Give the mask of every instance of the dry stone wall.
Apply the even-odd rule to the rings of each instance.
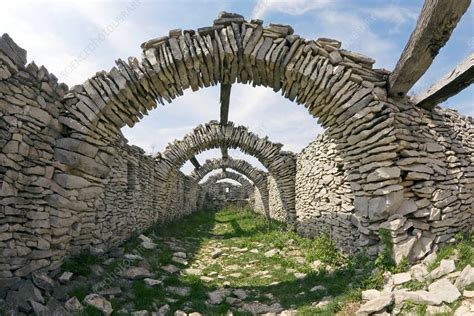
[[[55,180],[62,167],[54,161],[54,146],[63,131],[58,118],[63,105],[59,102],[67,90],[66,86],[58,83],[56,77],[48,72],[44,67],[38,67],[34,63],[26,64],[26,51],[17,46],[5,33],[0,40],[0,254],[0,284],[4,287],[15,286],[17,279],[41,268],[58,266],[70,240],[69,231],[62,230],[62,221],[71,213],[65,214],[58,207],[58,199],[62,199],[63,189]]]
[[[280,190],[274,177],[270,175],[267,178],[267,185],[268,189],[269,203],[268,216],[273,219],[283,222],[290,222],[288,217],[288,213],[285,211],[284,202],[282,199],[281,190]]]
[[[268,204],[263,203],[269,200],[266,200],[262,197],[260,189],[256,188],[251,193],[249,199],[249,204],[252,210],[265,216],[269,216],[268,211]]]
[[[400,110],[396,117],[397,139],[400,146],[400,156],[395,168],[400,170],[401,184],[404,189],[404,195],[405,201],[398,213],[389,220],[384,226],[391,231],[398,257],[406,256],[413,260],[419,259],[443,243],[453,241],[456,233],[462,231],[473,231],[474,227],[474,121],[472,117],[463,116],[453,110],[436,107],[431,112],[417,108],[407,102],[399,102],[398,106]]]
[[[152,201],[148,176],[153,174],[154,159],[144,156],[140,149],[124,145],[107,147],[99,140],[79,141],[61,121],[59,114],[65,108],[61,100],[68,90],[66,85],[58,83],[56,78],[43,67],[38,67],[34,63],[26,64],[26,52],[15,44],[6,34],[0,40],[0,231],[0,296],[4,296],[6,289],[17,289],[20,283],[20,278],[29,276],[31,272],[39,270],[53,271],[57,269],[68,254],[95,247],[99,250],[113,245],[128,237],[129,232],[139,230],[154,223],[146,219],[158,217],[146,208]],[[197,209],[200,188],[194,180],[179,173],[176,183],[182,184],[180,188],[175,188],[171,194],[184,197],[174,201],[185,201],[183,205],[176,206],[174,217]],[[127,196],[127,192],[126,162],[117,153],[141,164],[143,168],[137,168],[136,190]],[[108,174],[107,163],[114,166]],[[72,149],[78,154],[66,156]],[[103,174],[109,177],[98,178]],[[99,153],[99,146],[104,150]]]
[[[359,237],[358,229],[351,223],[351,217],[354,212],[353,200],[354,196],[344,170],[343,161],[334,142],[330,141],[326,135],[321,134],[311,143],[298,154],[296,176],[296,196],[297,232],[303,235],[312,236],[325,232],[329,234],[338,247],[351,252],[355,251],[354,241]]]
[[[175,173],[172,186],[170,192],[171,198],[167,208],[163,208],[163,204],[160,200],[159,193],[163,185],[155,174],[155,169],[159,163],[152,156],[146,155],[142,149],[138,147],[121,144],[117,151],[111,172],[106,182],[104,202],[105,208],[103,219],[99,219],[102,224],[101,237],[100,242],[103,247],[117,244],[121,242],[133,233],[142,231],[154,223],[168,221],[189,214],[194,211],[200,209],[201,205],[200,197],[201,193],[197,182],[179,172]]]

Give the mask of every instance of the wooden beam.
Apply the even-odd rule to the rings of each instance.
[[[222,159],[225,160],[229,159],[228,150],[228,148],[226,147],[221,147]],[[226,167],[222,167],[222,170],[225,174],[226,170]]]
[[[220,111],[220,123],[224,125],[228,123],[228,117],[230,100],[231,86],[231,84],[227,84],[223,83],[221,84],[220,95],[220,102],[221,106]]]
[[[466,11],[470,4],[471,0],[425,0],[424,4],[415,29],[411,35],[409,40],[394,70],[389,77],[389,84],[388,91],[390,96],[404,96],[426,71],[429,67],[441,48],[446,44],[461,17]]]
[[[467,87],[474,82],[474,54],[471,54],[460,64],[449,73],[447,74],[427,90],[412,98],[412,101],[421,107],[429,110],[438,104],[455,95]]]
[[[222,147],[221,150],[222,155],[222,159],[226,160],[227,159],[229,158],[228,153],[228,148],[226,147]]]
[[[220,123],[224,125],[228,123],[228,117],[230,101],[231,85],[231,84],[222,83],[221,85],[220,94],[220,102],[221,106],[220,111]],[[228,151],[226,147],[221,147],[222,158],[224,159],[228,159]],[[224,167],[222,171],[225,171]]]
[[[196,169],[200,169],[201,167],[201,166],[196,157],[194,155],[190,160],[190,161],[193,165],[195,168]]]

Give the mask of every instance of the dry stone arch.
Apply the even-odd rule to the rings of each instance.
[[[242,175],[238,173],[227,170],[225,171],[211,175],[201,186],[205,195],[205,201],[206,209],[215,210],[219,210],[230,205],[243,208],[248,208],[251,204],[250,198],[254,190],[254,185],[246,178]],[[220,180],[233,180],[238,183],[233,183]]]
[[[243,126],[236,126],[231,122],[225,125],[221,124],[215,120],[203,125],[200,125],[194,129],[192,133],[186,134],[182,140],[175,140],[168,145],[161,156],[165,162],[162,165],[162,169],[159,173],[163,176],[164,181],[168,182],[168,176],[169,172],[180,169],[186,161],[198,154],[206,150],[223,147],[230,148],[238,148],[244,152],[257,158],[267,169],[273,175],[278,187],[278,190],[281,195],[282,205],[289,222],[294,222],[294,178],[295,158],[293,153],[281,150],[282,144],[274,143],[270,142],[267,137],[261,138],[257,135],[248,131],[248,128]]]
[[[244,175],[252,181],[258,190],[258,197],[254,197],[254,202],[261,203],[262,207],[261,211],[265,214],[269,214],[268,197],[268,190],[267,185],[268,177],[267,173],[256,168],[246,161],[239,159],[234,159],[229,157],[228,159],[208,159],[200,168],[193,171],[191,175],[196,181],[200,181],[206,175],[216,169],[229,168],[234,170]]]
[[[253,182],[256,184],[265,182],[266,172],[258,169],[245,160],[240,159],[236,159],[229,157],[228,159],[224,159],[220,158],[210,159],[206,160],[204,164],[198,169],[194,169],[190,176],[199,181],[203,178],[209,173],[215,170],[219,169],[228,168],[233,169],[238,172],[243,174]]]
[[[250,190],[253,186],[251,182],[241,175],[237,173],[229,171],[225,171],[225,172],[218,173],[210,176],[204,183],[203,185],[209,184],[213,184],[214,183],[222,180],[229,179],[236,181],[246,190]]]
[[[239,183],[241,187],[241,189],[247,196],[250,195],[251,191],[253,191],[253,185],[251,182],[241,175],[237,173],[229,171],[225,171],[225,172],[218,173],[210,176],[202,185],[205,191],[207,188],[219,183],[219,181],[224,180],[229,180],[227,179],[233,180]]]
[[[191,87],[193,91],[219,83],[239,82],[268,87],[281,92],[285,97],[302,104],[326,126],[342,122],[374,99],[373,90],[383,93],[388,71],[373,69],[374,59],[342,49],[340,42],[328,39],[306,40],[295,34],[291,26],[274,24],[264,27],[260,20],[245,21],[242,16],[229,18],[225,15],[214,21],[214,26],[184,31],[174,30],[167,36],[154,39],[142,44],[143,55],[141,60],[131,57],[128,61],[118,60],[117,65],[107,72],[101,72],[74,89],[65,97],[64,102],[68,111],[63,113],[63,123],[75,129],[80,125],[83,132],[93,132],[115,137],[114,131],[127,124],[131,127],[159,103],[170,102]]]
[[[131,58],[126,62],[119,60],[116,67],[107,72],[101,72],[81,85],[73,87],[63,99],[64,110],[60,115],[60,122],[67,127],[68,138],[74,139],[73,143],[56,150],[56,159],[65,164],[74,172],[91,176],[98,182],[109,173],[110,158],[114,155],[112,143],[121,136],[119,129],[126,124],[131,126],[158,103],[167,102],[183,94],[183,90],[190,87],[195,90],[217,84],[237,82],[269,87],[281,92],[284,97],[302,104],[327,128],[326,134],[336,143],[345,159],[350,159],[354,152],[363,152],[368,144],[387,136],[395,137],[394,117],[398,108],[387,100],[385,88],[388,71],[372,69],[373,59],[341,49],[341,43],[331,39],[306,40],[295,34],[290,26],[274,24],[264,27],[261,21],[255,20],[248,22],[238,15],[228,16],[224,13],[211,27],[201,28],[196,31],[172,31],[169,36],[149,41],[142,45],[144,52],[142,59]],[[372,219],[365,208],[361,208],[355,222],[365,233],[362,238],[364,246],[376,243],[376,230],[362,229],[388,217],[390,210],[399,208],[402,197],[401,186],[393,186],[386,190],[379,190],[374,198],[375,186],[364,186],[366,175],[371,169],[357,170],[357,163],[348,162],[344,167],[351,176],[354,191],[360,191],[359,196],[371,197],[371,211],[383,214]],[[387,164],[393,164],[399,155],[393,151],[383,158]],[[83,148],[92,143],[99,150],[92,156]],[[294,186],[291,177],[287,177],[286,186]],[[294,205],[294,194],[284,193],[291,196],[289,205]],[[170,170],[165,162],[164,175]],[[379,156],[368,159],[383,159]],[[394,194],[397,202],[393,204]]]
[[[259,20],[245,21],[242,16],[223,14],[211,27],[201,28],[196,31],[172,31],[169,36],[149,41],[142,45],[144,52],[141,60],[129,58],[128,62],[119,59],[116,66],[108,72],[100,72],[83,84],[72,88],[63,99],[64,109],[58,120],[67,127],[68,138],[74,139],[56,150],[56,159],[65,164],[73,173],[90,175],[99,183],[109,173],[111,157],[115,155],[112,144],[120,137],[120,128],[126,124],[132,126],[159,103],[168,102],[183,94],[183,90],[190,87],[194,90],[220,83],[232,83],[236,82],[268,87],[281,92],[284,97],[302,104],[327,128],[326,133],[339,147],[343,155],[365,150],[367,142],[372,142],[395,132],[393,117],[398,108],[387,101],[385,87],[388,74],[385,70],[372,69],[374,59],[342,49],[339,41],[327,39],[307,40],[295,34],[292,28],[286,25],[272,24],[266,27]],[[401,191],[401,187],[397,186],[384,191],[372,203],[382,215],[375,219],[367,217],[367,211],[363,208],[357,222],[359,227],[368,227],[372,221],[388,217],[387,208],[397,209],[399,202],[392,205],[391,190]],[[371,196],[375,186],[363,186],[366,171],[360,172],[355,164],[348,162],[347,168],[356,191],[360,189],[360,196]],[[86,149],[91,143],[99,151],[91,155]],[[290,201],[282,204],[294,205],[294,194],[285,193]],[[385,160],[395,161],[399,154],[392,152]],[[293,186],[292,177],[286,177],[285,186]],[[363,230],[371,236],[376,230]],[[170,170],[169,166],[164,168],[164,175]],[[397,202],[402,194],[397,193]],[[373,243],[366,241],[365,245]]]

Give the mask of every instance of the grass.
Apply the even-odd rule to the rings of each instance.
[[[446,259],[457,254],[458,259],[456,263],[456,270],[462,270],[467,264],[473,265],[474,261],[474,234],[466,234],[458,233],[455,237],[457,242],[454,244],[445,245],[438,250],[436,259],[433,263],[428,266],[428,271],[431,271],[440,265],[441,260]]]
[[[62,264],[61,269],[62,272],[67,271],[71,272],[77,275],[85,276],[89,276],[91,273],[91,267],[92,265],[100,263],[100,258],[85,252],[84,252],[76,256],[68,259]]]
[[[221,315],[230,310],[236,315],[247,315],[224,301],[218,305],[206,304],[209,292],[220,288],[243,289],[249,294],[246,303],[255,300],[268,304],[278,301],[284,309],[297,309],[300,315],[317,315],[354,314],[359,305],[362,290],[370,288],[382,288],[384,271],[401,272],[408,268],[407,262],[396,267],[390,257],[388,238],[385,251],[375,261],[363,253],[352,257],[347,257],[338,252],[328,235],[323,234],[314,238],[303,238],[283,224],[272,221],[268,222],[265,218],[248,210],[227,209],[217,212],[199,212],[171,223],[153,226],[143,234],[155,240],[158,247],[153,250],[140,249],[140,239],[133,237],[122,245],[126,254],[140,250],[140,255],[146,258],[149,270],[155,274],[155,278],[162,280],[162,285],[150,287],[141,280],[117,282],[111,286],[121,286],[124,295],[110,299],[116,316],[122,308],[153,311],[165,304],[169,304],[172,312],[179,310],[198,311],[206,315]],[[458,269],[473,261],[473,238],[462,237],[457,247],[450,246],[440,249],[436,264],[457,252],[459,258]],[[64,263],[63,269],[86,277],[91,274],[91,265],[101,262],[97,257],[82,254]],[[210,282],[203,282],[199,276],[182,274],[167,274],[160,267],[171,263],[181,269],[190,268],[201,268],[203,276],[214,276]],[[173,246],[181,248],[187,255],[188,266],[173,262]],[[68,294],[82,300],[90,291],[88,285],[72,289]],[[166,288],[172,286],[190,288],[190,295],[184,297],[171,293]],[[105,267],[107,273],[112,274],[124,264],[124,259],[116,259]],[[331,302],[323,308],[316,308],[311,305],[326,296],[332,296]],[[413,290],[421,289],[424,284],[416,281],[412,281],[406,286]],[[406,305],[405,309],[423,313],[426,307]],[[211,252],[217,248],[223,250],[223,255],[211,260]],[[268,258],[264,253],[275,248],[282,252]],[[322,264],[322,268],[315,271],[310,264],[318,259]],[[323,291],[310,291],[316,285],[322,285],[327,289]],[[88,307],[85,314],[96,315],[96,311]],[[142,264],[141,259],[129,263],[133,266]],[[304,278],[297,278],[294,273],[305,274]]]
[[[332,314],[341,308],[345,302],[360,299],[360,286],[373,284],[365,282],[369,274],[354,276],[355,268],[361,268],[362,259],[350,264],[337,250],[327,235],[322,235],[314,239],[304,238],[298,235],[283,224],[273,221],[268,223],[265,218],[247,210],[228,209],[216,213],[204,212],[193,214],[183,220],[163,226],[156,226],[144,233],[162,241],[171,238],[180,241],[186,251],[191,266],[197,262],[208,260],[211,251],[216,247],[227,249],[218,260],[211,260],[201,268],[204,275],[222,275],[224,280],[215,278],[210,282],[202,282],[198,276],[186,275],[174,275],[164,278],[162,287],[149,288],[140,280],[133,282],[132,290],[135,310],[154,310],[154,305],[160,306],[164,304],[166,297],[175,300],[168,303],[172,310],[181,309],[185,306],[209,315],[225,314],[229,310],[233,310],[235,315],[240,315],[237,310],[225,302],[215,306],[204,303],[208,299],[207,292],[224,287],[224,281],[229,282],[227,287],[245,289],[249,295],[246,301],[256,300],[269,304],[273,302],[266,294],[271,293],[276,301],[285,309],[296,308],[303,314],[319,315]],[[163,276],[157,266],[172,263],[181,268],[185,267],[172,262],[172,250],[163,242],[158,242],[160,249],[145,255],[157,277]],[[286,253],[297,250],[305,262],[296,262],[294,256],[278,254],[268,258],[263,254],[272,249],[278,249]],[[166,286],[190,287],[190,297],[182,297],[167,293]],[[334,273],[330,274],[323,271],[313,271],[310,265],[315,259],[336,268]],[[323,309],[316,309],[310,305],[327,295],[333,296],[334,300]],[[134,239],[125,244],[126,251],[131,251],[138,245]],[[328,291],[314,292],[309,290],[316,285],[324,285]],[[297,279],[293,273],[306,273],[305,279]],[[262,277],[257,271],[267,271],[268,277]],[[247,251],[239,252],[230,250],[247,248]],[[249,252],[257,248],[258,253]],[[237,267],[231,271],[226,267]],[[114,309],[119,307],[116,300]],[[372,267],[363,270],[369,272]],[[336,269],[342,265],[344,269]],[[348,278],[353,283],[347,283]],[[366,260],[364,265],[371,261]]]

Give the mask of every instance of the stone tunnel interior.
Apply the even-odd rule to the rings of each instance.
[[[436,105],[429,109],[417,106],[410,97],[391,94],[389,88],[390,70],[372,68],[375,62],[372,58],[344,49],[341,42],[328,38],[306,39],[296,34],[292,26],[245,19],[242,15],[223,12],[213,25],[191,30],[172,29],[167,35],[142,43],[143,56],[117,60],[113,69],[98,72],[82,84],[70,87],[60,82],[46,68],[27,61],[26,52],[6,34],[0,39],[0,182],[1,186],[0,207],[0,288],[5,288],[40,271],[55,273],[66,259],[85,251],[104,253],[158,223],[169,223],[204,209],[219,210],[230,204],[250,208],[270,219],[287,224],[299,235],[311,238],[325,232],[339,250],[349,255],[365,252],[374,257],[381,251],[380,230],[388,230],[396,263],[406,259],[414,264],[453,239],[458,232],[470,232],[474,224],[474,119]],[[239,107],[231,100],[232,90],[238,84],[271,89],[303,110],[324,128],[323,132],[306,131],[316,137],[299,151],[285,150],[282,144],[255,130],[233,121],[228,108]],[[220,88],[220,100],[215,101],[221,115],[191,128],[179,139],[170,142],[162,151],[151,154],[127,141],[122,132],[124,126],[133,127],[158,106],[173,107],[173,101],[185,94],[210,87]],[[221,153],[214,158],[203,160],[198,155],[210,151]],[[232,155],[237,149],[243,153],[237,157]],[[184,173],[185,164],[194,170]]]

